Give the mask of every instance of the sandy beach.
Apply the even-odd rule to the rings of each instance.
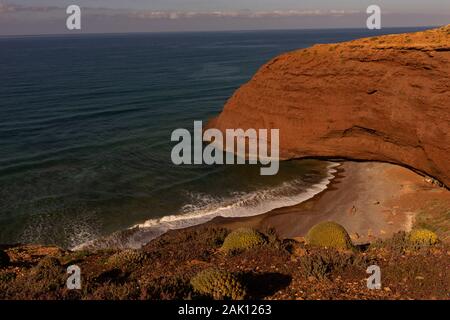
[[[441,240],[450,241],[449,221],[447,217],[450,211],[450,191],[431,183],[429,179],[401,166],[377,162],[357,162],[345,161],[332,168],[335,172],[327,188],[310,199],[295,205],[276,209],[263,214],[247,217],[217,217],[207,222],[183,229],[193,229],[205,226],[217,226],[233,230],[242,227],[254,228],[264,232],[273,227],[280,238],[301,240],[312,226],[323,221],[334,221],[344,226],[355,244],[362,244],[372,242],[377,239],[389,238],[398,231],[410,231],[414,226],[432,229],[437,232]],[[120,231],[84,244],[74,249],[125,248],[139,248],[159,236],[150,228],[137,227]],[[170,233],[175,233],[184,228],[166,231]]]
[[[197,294],[190,281],[206,270],[214,268],[242,276],[234,281],[241,281],[246,287],[247,299],[289,300],[406,299],[448,299],[450,274],[448,234],[449,226],[447,217],[450,212],[450,192],[429,182],[423,177],[401,167],[380,163],[343,162],[327,190],[299,205],[278,209],[253,218],[217,219],[205,224],[183,229],[171,230],[137,250],[98,250],[94,247],[74,252],[55,247],[23,245],[2,247],[14,263],[0,271],[0,299],[114,299],[175,300],[190,299]],[[373,247],[362,245],[351,251],[338,251],[306,246],[303,241],[285,241],[276,237],[267,237],[268,243],[230,254],[223,253],[224,242],[230,235],[230,230],[207,227],[213,225],[233,229],[241,226],[257,228],[264,232],[267,227],[275,227],[281,237],[301,238],[313,224],[325,220],[334,220],[344,225],[351,235],[355,244],[363,244],[376,238],[387,238],[399,230],[409,230],[413,226],[425,226],[437,233],[441,241],[428,248],[402,247],[407,244],[397,237],[393,246],[391,238]],[[89,290],[66,291],[66,265],[74,263],[80,267],[89,284]],[[367,290],[367,267],[375,263],[382,271],[382,290]],[[50,276],[42,278],[42,265],[48,265],[52,260]],[[121,233],[125,241],[137,230]],[[42,293],[41,288],[51,286],[55,288]],[[5,274],[14,274],[13,280],[6,280]],[[311,268],[311,262],[320,267]]]
[[[81,20],[81,7],[63,22],[59,4],[25,6],[18,0],[0,1],[0,25],[12,28],[4,34],[0,27],[0,54],[3,76],[1,113],[0,208],[0,300],[109,301],[150,301],[150,311],[161,300],[176,302],[161,304],[161,311],[170,316],[214,318],[228,316],[280,318],[280,311],[291,311],[271,300],[380,300],[450,300],[450,73],[450,25],[442,7],[430,2],[410,12],[401,12],[401,5],[363,8],[346,3],[343,15],[321,3],[315,8],[291,8],[280,0],[272,4],[239,5],[185,4],[178,11],[175,0],[167,7],[130,5],[82,8],[95,24],[71,29],[71,19]],[[290,304],[302,312],[306,304]],[[389,12],[389,19],[381,18],[380,12]],[[138,25],[126,23],[139,17]],[[428,17],[418,14],[426,8]],[[312,307],[315,313],[326,309]]]
[[[294,206],[277,209],[262,215],[246,218],[216,218],[209,223],[233,229],[240,227],[252,227],[262,230],[273,227],[282,238],[294,238],[303,237],[312,226],[319,222],[328,220],[335,221],[343,225],[349,232],[354,242],[359,243],[370,242],[377,238],[387,238],[396,232],[403,230],[408,231],[412,228],[417,214],[432,207],[438,206],[446,210],[450,208],[450,191],[427,182],[425,178],[405,168],[396,165],[374,162],[344,162],[337,168],[337,173],[327,189],[309,200]]]

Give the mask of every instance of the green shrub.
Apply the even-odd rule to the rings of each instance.
[[[163,276],[156,279],[152,279],[146,284],[142,290],[141,298],[147,300],[178,300],[191,299],[192,289],[189,279],[183,275],[181,276]]]
[[[408,242],[415,248],[427,247],[430,246],[434,245],[438,243],[438,236],[434,232],[427,229],[415,229],[417,230],[412,230],[409,234],[408,238]]]
[[[10,262],[10,260],[9,256],[5,251],[1,250],[0,251],[0,268],[8,266]]]
[[[398,254],[402,254],[408,249],[409,245],[408,240],[407,242],[408,235],[405,231],[400,231],[396,233],[391,238],[384,240],[378,240],[374,242],[370,245],[369,249],[379,249],[383,248],[391,251],[394,253]]]
[[[320,249],[314,251],[307,255],[303,256],[300,260],[300,272],[307,277],[311,276],[319,279],[323,279],[330,273],[334,271],[342,272],[351,267],[363,268],[364,270],[368,265],[369,259],[364,258],[359,255],[351,253],[352,254],[341,252],[335,249]]]
[[[326,247],[340,249],[351,249],[353,246],[350,237],[344,227],[334,222],[323,222],[316,225],[311,228],[308,232],[306,239],[308,244],[313,246]]]
[[[392,238],[384,240],[379,240],[369,246],[373,249],[385,248],[389,250],[396,254],[402,254],[409,250],[416,250],[434,245],[438,243],[438,239],[437,235],[433,232],[429,230],[425,229],[417,229],[408,233],[401,231],[394,234]]]
[[[171,237],[171,242],[197,242],[200,244],[204,244],[210,247],[217,247],[221,246],[229,232],[226,228],[205,226],[204,227],[194,228],[195,229],[182,230],[178,232],[175,238]],[[158,239],[162,239],[162,237]]]
[[[128,268],[136,266],[141,264],[146,258],[146,254],[141,251],[128,249],[130,250],[125,250],[114,254],[108,258],[106,263],[110,266],[116,268]]]
[[[248,249],[266,243],[266,241],[263,235],[257,231],[249,228],[241,228],[232,232],[226,237],[222,246],[221,250],[228,253],[231,253]]]
[[[284,241],[280,239],[280,238],[275,228],[271,227],[269,227],[264,230],[264,235],[267,243],[271,246],[277,249],[286,249],[284,245]]]
[[[236,276],[229,272],[213,268],[209,268],[199,273],[191,279],[191,284],[194,290],[200,294],[212,297],[217,300],[229,299],[236,300],[241,300],[245,298],[246,294],[246,290],[244,286]]]
[[[323,279],[332,271],[331,266],[322,256],[315,254],[311,254],[313,255],[308,255],[303,257],[300,261],[300,270],[303,275],[307,277],[313,277],[319,279]]]

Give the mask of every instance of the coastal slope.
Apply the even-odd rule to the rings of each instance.
[[[436,232],[441,240],[445,242],[450,242],[450,191],[432,184],[422,177],[409,170],[399,166],[385,163],[371,162],[355,162],[345,161],[338,167],[334,178],[326,190],[310,199],[296,205],[273,210],[265,214],[252,217],[238,218],[216,218],[209,225],[233,229],[244,227],[251,227],[262,231],[273,227],[280,237],[295,239],[306,236],[308,230],[318,223],[325,221],[334,221],[345,227],[354,242],[359,244],[372,243],[378,239],[387,239],[393,236],[396,232],[403,231],[408,232],[415,228],[427,228]]]
[[[450,26],[416,33],[381,36],[337,44],[317,45],[307,49],[287,53],[275,58],[260,69],[250,82],[241,87],[229,100],[220,115],[209,123],[209,127],[214,127],[223,131],[229,128],[271,128],[280,129],[280,154],[283,159],[313,157],[381,161],[402,165],[437,179],[446,186],[450,187]]]

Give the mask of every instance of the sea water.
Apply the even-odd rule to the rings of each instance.
[[[250,79],[260,66],[279,54],[318,43],[338,42],[385,33],[402,33],[412,29],[389,29],[377,30],[332,30],[136,34],[16,37],[0,37],[0,243],[29,242],[73,247],[109,234],[138,225],[154,237],[167,230],[201,223],[218,216],[245,216],[261,214],[275,208],[296,204],[325,189],[330,177],[329,163],[309,160],[283,162],[276,176],[261,176],[259,165],[174,166],[170,158],[172,146],[171,133],[174,129],[191,127],[194,120],[206,121],[217,115],[235,90]]]

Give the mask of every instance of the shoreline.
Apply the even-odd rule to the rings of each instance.
[[[450,193],[446,190],[428,183],[425,178],[403,167],[386,163],[370,162],[353,162],[345,161],[338,167],[334,177],[326,189],[312,198],[294,206],[279,208],[258,216],[247,218],[217,218],[209,222],[208,225],[233,229],[241,227],[251,227],[262,231],[273,227],[281,238],[302,238],[313,225],[323,221],[334,221],[341,224],[346,228],[354,242],[360,244],[391,237],[395,233],[399,231],[409,231],[413,228],[417,214],[436,203],[442,202],[444,207],[450,208]]]
[[[446,299],[449,285],[449,230],[446,216],[450,211],[450,192],[426,182],[426,178],[419,176],[405,168],[379,163],[357,163],[345,162],[338,168],[333,182],[326,191],[299,205],[277,209],[258,217],[248,218],[220,219],[194,227],[170,231],[150,242],[138,250],[90,250],[75,252],[52,246],[36,246],[30,245],[0,246],[11,260],[1,270],[2,299],[69,299],[73,300],[106,299],[176,300],[197,298],[195,289],[190,285],[193,278],[205,270],[216,269],[223,270],[242,277],[237,278],[247,289],[247,299],[301,300],[370,299]],[[352,251],[331,251],[307,245],[298,236],[286,242],[278,237],[270,237],[266,245],[254,247],[233,255],[221,254],[224,241],[231,230],[218,230],[207,226],[219,226],[231,229],[242,226],[261,228],[265,225],[276,226],[278,233],[299,235],[311,224],[324,218],[335,220],[347,216],[346,229],[353,228],[350,222],[358,222],[360,227],[378,221],[384,222],[387,217],[397,217],[396,222],[391,225],[393,234],[400,227],[407,229],[412,226],[413,218],[409,213],[417,209],[431,209],[430,225],[442,241],[434,244],[432,248],[398,248],[407,244],[406,237],[394,246],[389,240],[371,248],[363,245]],[[89,280],[89,290],[67,291],[67,266],[75,263],[83,272],[83,277]],[[383,271],[383,290],[367,290],[366,266],[375,262]],[[383,196],[373,208],[390,208],[396,212],[378,214],[371,208],[342,214],[339,207],[350,204],[359,206],[375,195]],[[326,268],[318,273],[308,267],[308,261],[321,261]],[[439,210],[428,205],[429,201],[440,201],[442,206]],[[354,244],[364,244],[364,238],[353,240]],[[361,181],[370,184],[371,188],[363,188]],[[418,213],[417,217],[423,217],[427,214]],[[379,189],[389,184],[389,189]],[[324,209],[319,215],[314,211]],[[378,181],[370,181],[375,176]]]
[[[257,208],[246,207],[247,215],[235,216],[221,216],[219,212],[225,208],[218,208],[213,211],[203,215],[199,214],[175,215],[171,215],[155,219],[151,219],[133,226],[129,228],[115,232],[109,235],[92,240],[70,248],[72,250],[97,249],[122,248],[130,248],[137,249],[160,237],[169,232],[174,232],[187,229],[195,228],[207,225],[217,220],[226,219],[235,220],[256,218],[282,208],[286,208],[298,205],[313,198],[327,190],[334,179],[337,172],[336,168],[342,165],[340,162],[328,161],[323,161],[328,163],[326,175],[321,181],[308,187],[307,189],[295,196],[295,200],[288,200],[294,204],[277,207],[277,204],[273,203],[275,208],[257,213],[251,212]],[[280,197],[279,201],[287,200]]]
[[[409,231],[413,228],[417,214],[438,202],[442,202],[443,206],[450,209],[450,192],[427,182],[426,178],[406,168],[392,164],[376,162],[360,162],[342,161],[340,162],[330,162],[329,176],[322,181],[327,185],[324,189],[309,198],[294,205],[277,208],[264,213],[250,216],[229,217],[217,216],[209,220],[189,226],[185,226],[163,230],[150,227],[141,227],[137,226],[79,245],[71,250],[94,249],[111,249],[140,248],[166,234],[206,226],[221,227],[233,230],[242,227],[254,228],[263,232],[270,228],[274,229],[280,238],[302,239],[311,227],[318,223],[325,221],[334,221],[344,226],[347,230],[355,244],[362,244],[392,237],[394,233],[401,231]]]

